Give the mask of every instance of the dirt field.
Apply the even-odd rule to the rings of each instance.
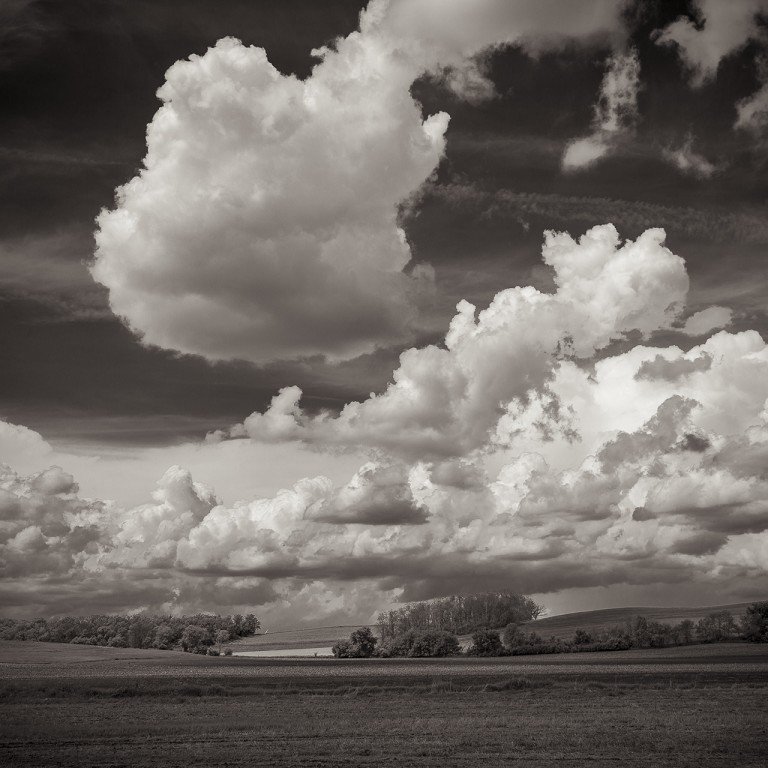
[[[768,648],[738,644],[613,653],[495,659],[407,660],[267,660],[199,657],[171,652],[148,652],[28,643],[0,643],[0,764],[11,766],[164,766],[477,766],[584,766],[764,766],[768,756]]]

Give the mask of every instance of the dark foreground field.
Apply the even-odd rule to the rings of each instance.
[[[148,652],[25,643],[0,643],[0,764],[12,766],[353,766],[535,766],[554,765],[765,766],[768,756],[768,654],[763,647],[740,644],[598,654],[498,659],[406,660],[287,660],[206,658],[168,652]]]

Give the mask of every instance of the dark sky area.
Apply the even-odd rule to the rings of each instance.
[[[91,258],[93,222],[100,209],[112,206],[114,189],[137,173],[145,153],[144,132],[159,104],[155,94],[169,66],[229,35],[266,49],[270,61],[281,71],[306,77],[313,63],[309,50],[355,30],[363,3],[344,0],[308,1],[41,0],[9,3],[0,13],[0,194],[0,416],[39,431],[49,440],[164,445],[239,420],[254,409],[262,409],[280,385],[299,384],[308,409],[337,406],[385,386],[400,349],[390,349],[334,366],[319,360],[279,363],[260,368],[245,362],[210,364],[202,359],[144,347],[110,312],[105,290],[93,282],[84,264]],[[612,221],[624,237],[634,237],[651,225],[666,227],[669,247],[686,259],[692,282],[691,305],[719,303],[735,310],[735,327],[766,329],[763,261],[768,237],[764,151],[750,137],[733,130],[736,102],[758,88],[752,46],[724,59],[714,80],[692,90],[675,49],[653,44],[652,32],[691,10],[685,2],[655,2],[631,10],[633,35],[643,72],[636,132],[612,157],[575,175],[562,172],[559,160],[566,142],[588,132],[609,49],[573,47],[533,58],[516,47],[494,51],[485,64],[499,96],[479,104],[465,103],[429,77],[412,86],[427,115],[443,109],[451,115],[446,156],[419,203],[402,219],[416,260],[434,265],[438,288],[428,340],[436,340],[460,297],[482,306],[501,288],[519,284],[549,285],[539,254],[544,228],[566,229],[576,236],[597,222]],[[681,144],[693,130],[696,150],[717,166],[711,179],[687,175],[662,159],[661,149]]]

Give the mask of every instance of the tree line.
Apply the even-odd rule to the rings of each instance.
[[[202,654],[218,655],[224,643],[242,637],[253,636],[261,626],[254,614],[221,616],[206,614],[180,616],[137,614],[131,616],[111,615],[70,616],[48,619],[20,620],[0,617],[0,639],[66,643],[125,648],[152,648],[165,650],[173,649]]]
[[[398,634],[390,634],[377,638],[369,627],[355,630],[348,639],[334,645],[332,651],[337,658],[398,657],[437,657],[463,655],[472,656],[499,656],[625,650],[632,648],[656,648],[694,644],[735,641],[768,642],[768,601],[751,604],[738,622],[729,611],[712,613],[696,622],[686,619],[675,625],[652,621],[642,616],[634,616],[625,623],[598,630],[576,629],[571,640],[553,636],[547,639],[535,632],[526,632],[519,622],[511,622],[501,631],[484,628],[476,630],[472,635],[472,643],[463,652],[457,634],[441,629],[408,629]]]
[[[510,592],[498,592],[463,596],[455,595],[428,601],[410,603],[398,609],[380,613],[376,622],[380,639],[384,642],[410,631],[444,631],[454,634],[468,634],[481,628],[506,626],[511,623],[522,623],[538,618],[544,608],[526,596]]]

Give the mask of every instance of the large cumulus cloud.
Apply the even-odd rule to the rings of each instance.
[[[490,45],[513,42],[537,48],[560,43],[565,38],[593,39],[598,33],[619,35],[621,4],[607,0],[585,0],[573,3],[452,0],[447,3],[374,0],[362,15],[360,30],[316,53],[322,59],[305,81],[279,73],[268,61],[264,50],[224,38],[206,53],[172,65],[158,94],[163,103],[147,129],[147,153],[142,171],[117,191],[116,208],[99,215],[93,276],[109,289],[111,308],[149,343],[214,359],[237,357],[258,362],[317,354],[344,359],[411,336],[421,298],[430,288],[429,270],[407,270],[411,252],[397,221],[397,207],[432,173],[444,152],[448,115],[441,113],[424,118],[408,88],[426,70],[455,83],[478,83],[482,76],[470,57]]]
[[[639,590],[665,585],[703,585],[723,597],[738,599],[768,584],[768,347],[757,332],[717,330],[731,319],[727,309],[702,310],[685,321],[686,274],[682,261],[663,245],[663,232],[653,229],[633,242],[621,242],[613,226],[602,226],[576,240],[565,234],[548,234],[543,259],[554,270],[556,290],[549,294],[522,287],[502,291],[482,313],[462,303],[442,346],[408,349],[387,391],[332,415],[307,416],[298,405],[298,389],[283,390],[265,413],[255,415],[231,432],[269,442],[303,440],[316,446],[365,445],[372,456],[345,485],[321,476],[303,478],[275,495],[226,504],[179,466],[167,470],[147,503],[131,508],[80,498],[74,479],[60,468],[22,478],[6,469],[2,483],[2,593],[49,613],[71,606],[149,607],[158,610],[259,608],[270,620],[295,622],[367,617],[388,602],[484,589],[514,588],[539,594],[620,585]],[[677,335],[680,345],[652,343],[658,330]]]
[[[622,243],[613,225],[591,228],[578,242],[565,233],[547,233],[542,258],[553,270],[557,291],[548,295],[528,286],[503,290],[476,318],[476,308],[464,300],[459,303],[443,345],[409,349],[402,354],[391,384],[384,392],[365,401],[346,405],[337,417],[325,413],[310,417],[299,408],[300,389],[292,387],[281,390],[265,413],[255,413],[228,431],[230,437],[248,436],[255,440],[274,441],[295,439],[312,443],[378,447],[407,458],[462,455],[483,445],[506,409],[528,408],[533,400],[543,406],[542,418],[558,419],[558,401],[550,397],[549,384],[560,359],[567,357],[583,359],[632,332],[645,335],[673,324],[682,308],[689,284],[682,260],[665,248],[663,230],[649,230],[634,242]]]

